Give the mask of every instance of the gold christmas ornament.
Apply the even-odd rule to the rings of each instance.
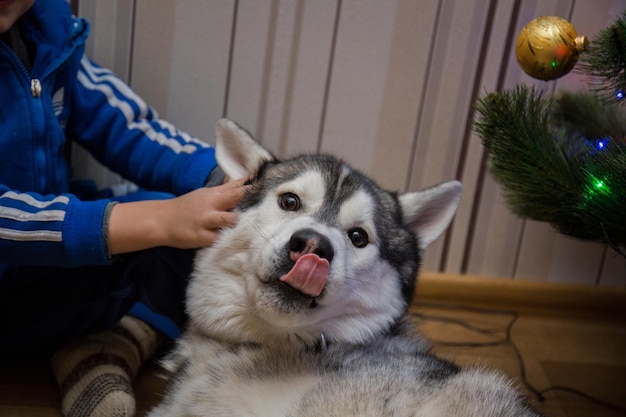
[[[523,27],[517,38],[515,51],[518,62],[524,72],[534,78],[547,81],[558,78],[568,73],[574,66],[578,58],[579,52],[583,51],[588,39],[584,36],[578,36],[573,26],[566,20],[556,16],[540,16]]]

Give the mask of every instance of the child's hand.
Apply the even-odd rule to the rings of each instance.
[[[244,179],[225,183],[217,187],[201,188],[170,201],[171,203],[163,210],[169,210],[169,213],[163,211],[163,222],[168,222],[165,228],[167,245],[180,248],[196,248],[210,246],[215,242],[221,228],[234,226],[238,216],[231,211],[245,194]]]
[[[231,181],[217,187],[201,188],[171,200],[145,201],[117,204],[112,209],[109,221],[109,246],[111,254],[117,254],[145,249],[158,246],[168,246],[188,249],[204,247],[212,245],[218,237],[221,228],[233,226],[238,218],[231,211],[244,195],[246,189],[244,185],[245,179]]]

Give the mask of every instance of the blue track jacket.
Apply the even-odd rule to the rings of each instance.
[[[23,37],[37,44],[36,55],[30,74],[16,55],[4,42],[0,42],[0,281],[7,264],[44,265],[70,267],[108,263],[103,235],[103,219],[108,200],[82,201],[69,193],[71,169],[64,155],[66,137],[82,145],[107,167],[142,187],[179,195],[203,186],[216,164],[213,148],[182,132],[163,120],[123,82],[111,72],[96,65],[84,55],[84,45],[90,27],[85,20],[72,17],[67,0],[38,0],[20,21]]]

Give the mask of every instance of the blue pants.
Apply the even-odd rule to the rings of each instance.
[[[193,251],[168,248],[156,248],[116,258],[111,266],[90,266],[71,269],[44,267],[11,266],[3,275],[0,287],[0,352],[14,355],[48,355],[75,338],[82,335],[111,328],[125,315],[129,313],[143,319],[171,337],[176,337],[187,321],[184,306],[185,293],[194,255]]]
[[[71,269],[67,268],[11,265],[5,270],[0,280],[0,353],[7,353],[7,357],[48,355],[77,337],[111,328],[127,313],[142,319],[172,338],[177,337],[187,321],[184,306],[186,286],[191,272],[195,251],[162,247],[119,256],[109,266],[87,266]],[[168,194],[149,192],[139,192],[120,197],[120,202],[172,198]]]

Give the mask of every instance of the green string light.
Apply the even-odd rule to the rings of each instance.
[[[589,179],[586,187],[585,188],[585,200],[589,201],[589,200],[598,198],[599,197],[611,197],[611,190],[609,186],[609,183],[606,178],[598,178],[592,174],[588,174]]]

